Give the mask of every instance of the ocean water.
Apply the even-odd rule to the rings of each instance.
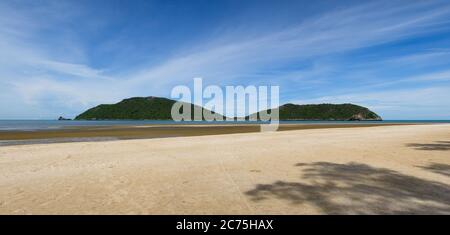
[[[172,125],[183,124],[232,124],[240,123],[238,124],[253,123],[263,123],[261,122],[239,121],[229,122],[225,121],[221,122],[193,121],[189,122],[176,122],[168,120],[163,120],[159,121],[155,120],[124,120],[92,121],[78,121],[72,120],[68,121],[48,120],[0,120],[0,131],[28,131],[47,130],[73,127],[100,126],[112,126],[135,125],[143,125],[156,124],[161,125],[168,124]],[[280,123],[303,124],[343,124],[384,123],[386,124],[393,123],[450,123],[450,120],[385,120],[381,121],[280,121]]]

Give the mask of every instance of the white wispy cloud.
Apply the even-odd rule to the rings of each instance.
[[[115,80],[111,77],[106,75],[105,76],[103,71],[96,69],[90,67],[83,64],[64,63],[62,62],[41,60],[33,63],[41,68],[46,69],[52,72],[54,72],[71,75],[78,77],[84,78],[95,79],[103,79],[111,81]]]
[[[236,36],[232,42],[219,41],[223,44],[218,45],[213,44],[211,48],[197,48],[198,52],[194,52],[186,55],[181,54],[177,57],[159,65],[139,72],[132,80],[144,81],[165,78],[177,82],[189,79],[193,76],[211,77],[221,81],[240,73],[256,73],[262,69],[268,68],[275,68],[287,61],[294,59],[299,60],[312,58],[324,55],[330,55],[363,47],[367,47],[401,39],[413,35],[420,35],[437,29],[429,26],[434,22],[446,19],[450,13],[450,6],[440,7],[426,2],[422,2],[403,5],[390,5],[385,3],[373,3],[344,10],[339,10],[321,15],[306,20],[298,25],[279,31],[264,32],[260,36],[242,41]],[[242,32],[235,32],[236,35],[245,34]]]

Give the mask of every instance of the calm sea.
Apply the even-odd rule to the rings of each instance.
[[[156,124],[161,125],[168,124],[172,125],[177,124],[231,124],[260,123],[258,122],[208,122],[204,121],[198,122],[182,122],[166,121],[144,120],[128,120],[106,121],[69,121],[47,120],[0,120],[0,131],[28,131],[43,130],[64,128],[73,127],[96,126],[111,126],[134,125],[141,125]],[[385,120],[383,121],[282,121],[279,123],[304,124],[349,124],[356,123],[354,124],[371,123],[383,123],[387,124],[392,123],[450,123],[450,120]]]

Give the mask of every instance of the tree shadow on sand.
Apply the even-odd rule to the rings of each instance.
[[[426,144],[414,143],[407,144],[406,146],[416,148],[414,149],[421,150],[431,150],[446,151],[450,150],[450,141],[435,141],[435,143],[429,144],[431,143]]]
[[[450,177],[450,165],[444,164],[434,163],[427,166],[421,167],[420,168],[431,171],[435,173],[440,174],[445,176]]]
[[[293,204],[311,203],[319,208],[326,214],[450,214],[450,186],[438,182],[430,181],[411,176],[405,175],[395,171],[383,168],[377,168],[364,164],[354,163],[340,164],[325,162],[317,162],[310,164],[299,164],[295,166],[303,168],[302,182],[277,181],[271,184],[260,184],[246,193],[252,200],[257,202],[271,198],[285,200]]]

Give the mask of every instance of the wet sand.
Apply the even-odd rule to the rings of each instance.
[[[0,214],[450,214],[450,124],[416,125],[294,130],[288,131],[148,139],[7,146],[0,147]]]
[[[163,138],[172,137],[200,136],[211,135],[245,133],[260,132],[260,124],[224,124],[220,125],[216,124],[202,124],[198,125],[186,124],[179,124],[177,125],[154,125],[132,126],[108,126],[74,127],[59,129],[28,131],[0,131],[0,146],[27,144],[77,142],[128,139]],[[336,124],[332,123],[314,124],[280,124],[279,131],[329,128],[345,128],[383,126],[392,125],[406,125],[404,124],[374,123],[360,123],[356,122],[349,124]]]

